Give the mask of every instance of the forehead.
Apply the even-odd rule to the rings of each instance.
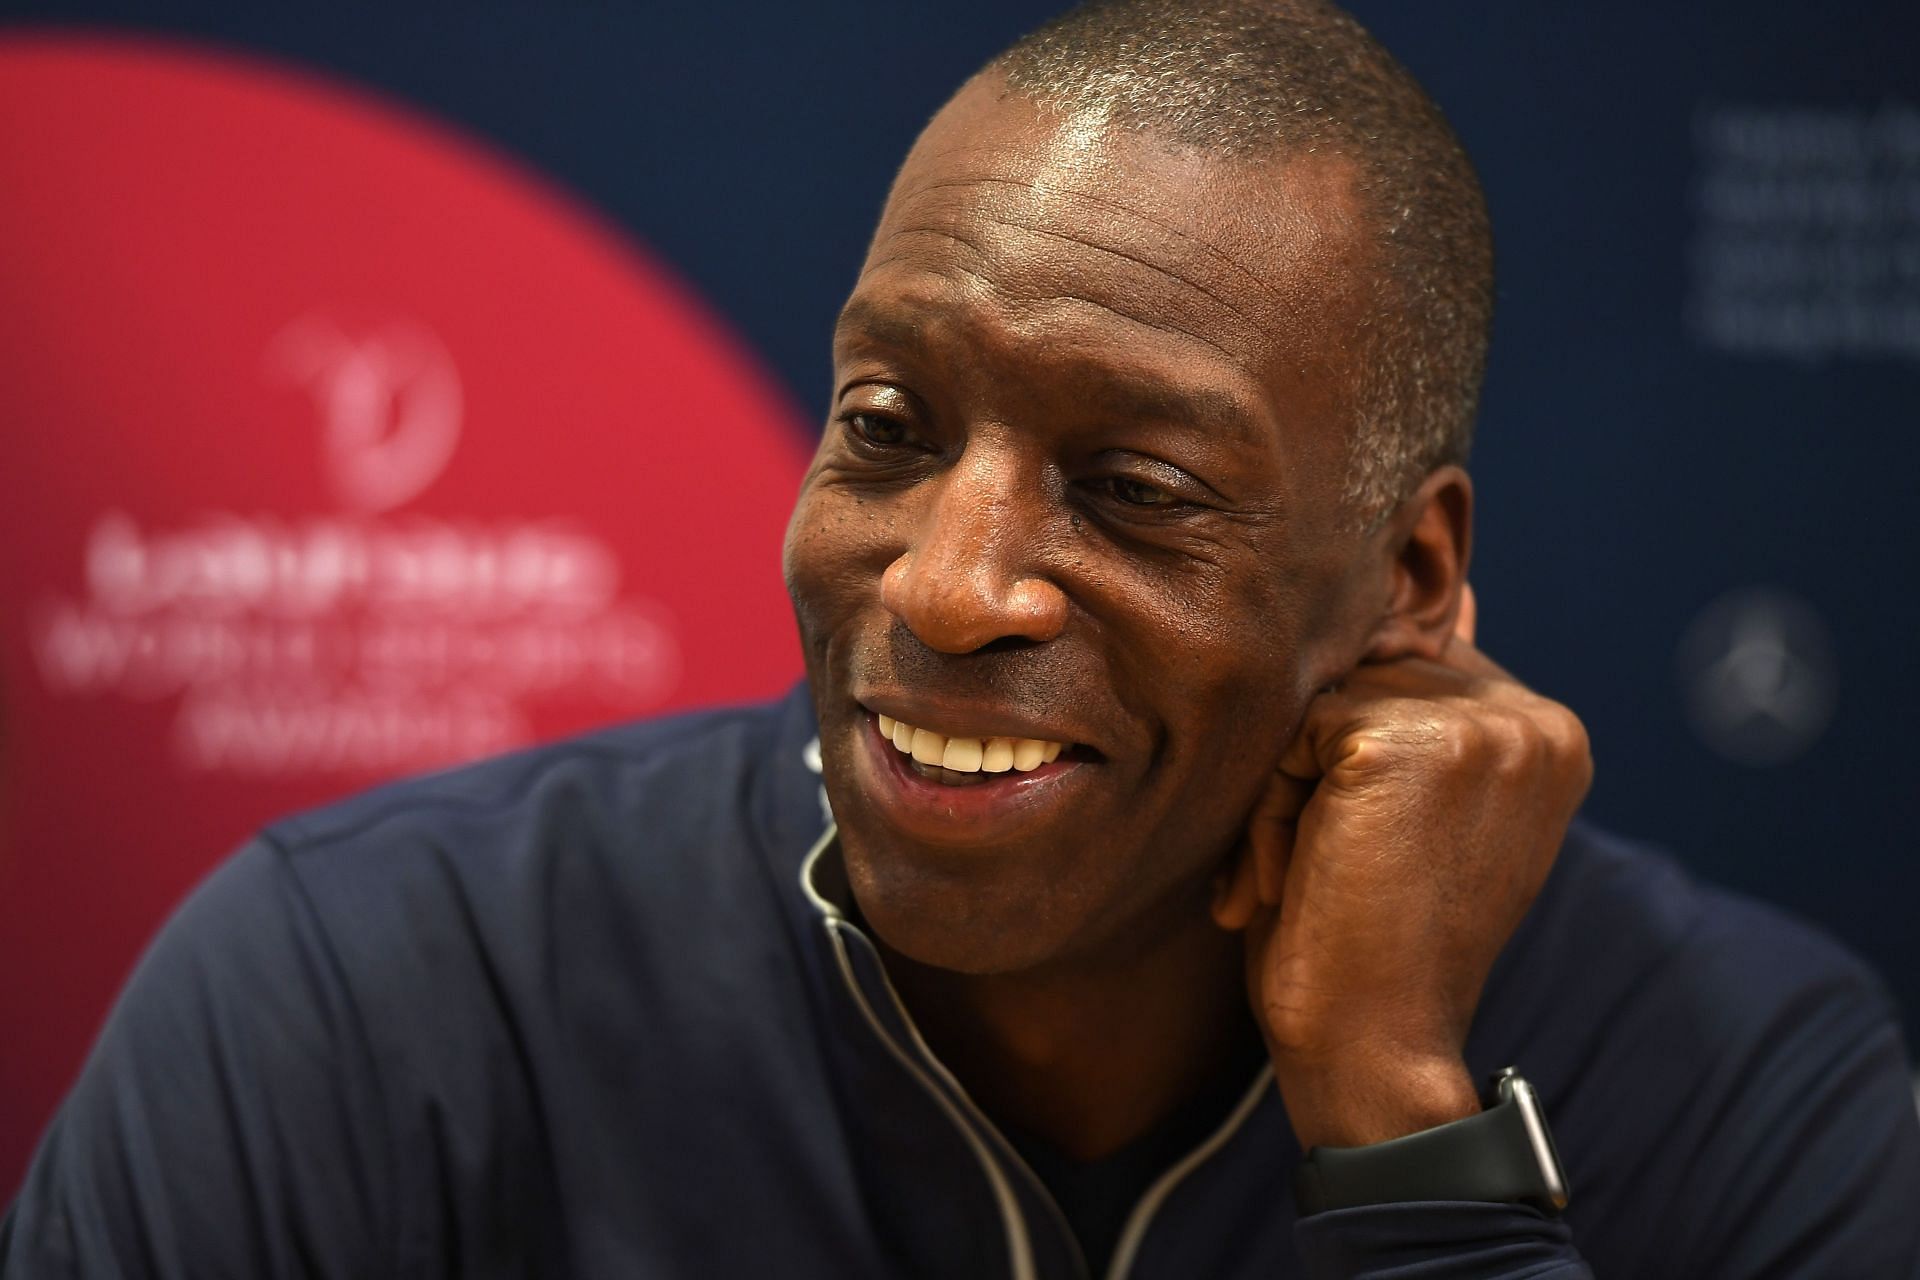
[[[1366,279],[1352,165],[1328,154],[1229,159],[1181,149],[1000,91],[992,81],[978,81],[962,91],[923,132],[896,181],[836,337],[842,358],[876,342],[894,348],[916,342],[979,364],[979,371],[1074,395],[1092,386],[1140,399],[1166,388],[1188,407],[1210,402],[1222,420],[1279,422],[1326,441],[1329,451],[1342,444],[1360,374],[1358,330]]]

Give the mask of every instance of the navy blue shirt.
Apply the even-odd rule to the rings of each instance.
[[[0,1230],[4,1276],[327,1277],[1074,1277],[1087,1271],[1075,1233],[1039,1178],[918,1038],[850,907],[806,751],[814,726],[800,694],[779,704],[639,725],[385,789],[270,828],[202,885],[155,941],[124,993]],[[1477,1075],[1516,1063],[1541,1092],[1574,1192],[1565,1218],[1485,1202],[1395,1204],[1295,1218],[1287,1183],[1299,1155],[1269,1071],[1260,1067],[1132,1205],[1112,1247],[1112,1277],[1909,1277],[1920,1273],[1920,1137],[1900,1035],[1885,992],[1870,973],[1827,938],[1765,907],[1700,886],[1661,857],[1577,825],[1544,891],[1490,977],[1466,1052]]]

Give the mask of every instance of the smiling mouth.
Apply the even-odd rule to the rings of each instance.
[[[991,781],[998,775],[1030,772],[1057,760],[1070,744],[1030,738],[976,737],[943,734],[879,714],[877,720],[879,731],[906,760],[907,767],[919,777],[948,786],[969,786]]]

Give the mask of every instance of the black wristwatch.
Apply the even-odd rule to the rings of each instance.
[[[1484,1201],[1528,1203],[1548,1214],[1558,1214],[1570,1201],[1567,1183],[1536,1092],[1511,1066],[1494,1075],[1490,1097],[1482,1113],[1399,1138],[1361,1147],[1314,1147],[1293,1176],[1296,1203],[1302,1217],[1332,1209],[1412,1201]]]

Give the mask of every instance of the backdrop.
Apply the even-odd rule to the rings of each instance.
[[[502,1],[478,7],[15,3],[0,6],[0,978],[0,1197],[5,1197],[145,936],[211,862],[272,814],[392,775],[626,716],[772,691],[799,669],[774,566],[781,523],[827,388],[826,336],[893,168],[919,125],[975,64],[1054,8],[1042,3],[553,6]],[[1486,177],[1501,258],[1500,315],[1475,467],[1481,505],[1475,572],[1487,649],[1587,719],[1599,764],[1589,815],[1672,848],[1701,872],[1816,918],[1875,961],[1910,1010],[1920,1007],[1911,807],[1920,757],[1913,516],[1920,463],[1920,11],[1907,0],[1592,5],[1356,0],[1355,9],[1432,89]]]

